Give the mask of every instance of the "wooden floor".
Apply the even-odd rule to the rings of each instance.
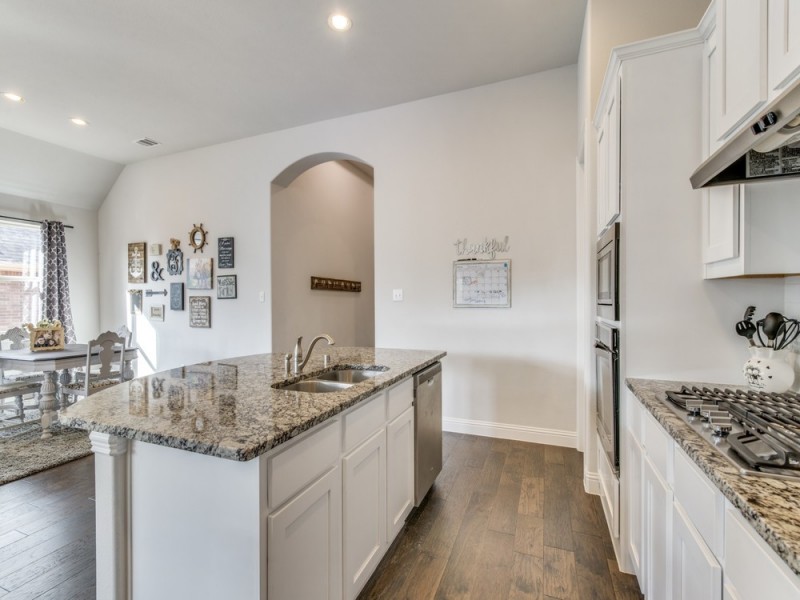
[[[635,577],[619,573],[599,498],[583,492],[582,455],[571,449],[456,434],[444,433],[444,467],[425,503],[413,514],[358,599],[388,598],[411,599],[580,599],[641,599]]]
[[[619,573],[598,498],[583,493],[581,454],[569,449],[456,434],[444,433],[444,468],[426,502],[413,515],[359,598],[422,600],[428,598],[515,599],[520,598],[641,599],[634,577]],[[90,600],[95,598],[94,547],[94,491],[93,460],[91,456],[0,487],[0,599]]]

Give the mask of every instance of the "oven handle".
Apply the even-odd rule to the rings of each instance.
[[[598,354],[602,352],[610,354],[613,356],[617,356],[617,352],[613,350],[606,345],[602,342],[598,340],[595,340],[594,349],[595,347],[595,353]]]

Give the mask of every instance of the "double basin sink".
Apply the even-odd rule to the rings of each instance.
[[[358,383],[369,380],[387,371],[388,367],[375,367],[367,369],[346,368],[329,371],[310,378],[287,384],[272,386],[277,389],[313,393],[325,393],[345,390]]]

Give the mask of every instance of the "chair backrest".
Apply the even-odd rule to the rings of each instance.
[[[98,379],[105,379],[118,378],[121,383],[124,379],[124,354],[126,347],[126,339],[114,332],[108,331],[101,334],[95,339],[89,342],[87,352],[86,376],[84,379],[86,396],[93,392],[92,383]],[[116,371],[112,377],[113,366],[114,362],[118,364]],[[99,371],[91,368],[99,363]],[[97,378],[89,377],[90,372]],[[95,355],[93,351],[100,351]]]
[[[126,344],[126,348],[132,348],[132,331],[125,325],[123,325],[116,330],[116,334],[125,339]]]
[[[29,332],[21,327],[14,327],[0,334],[0,349],[18,350],[27,348],[29,344]]]

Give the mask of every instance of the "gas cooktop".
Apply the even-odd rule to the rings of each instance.
[[[683,386],[680,391],[668,391],[666,404],[720,454],[740,470],[742,474],[768,476],[800,480],[800,395],[790,392],[780,394],[728,389],[691,387]]]

